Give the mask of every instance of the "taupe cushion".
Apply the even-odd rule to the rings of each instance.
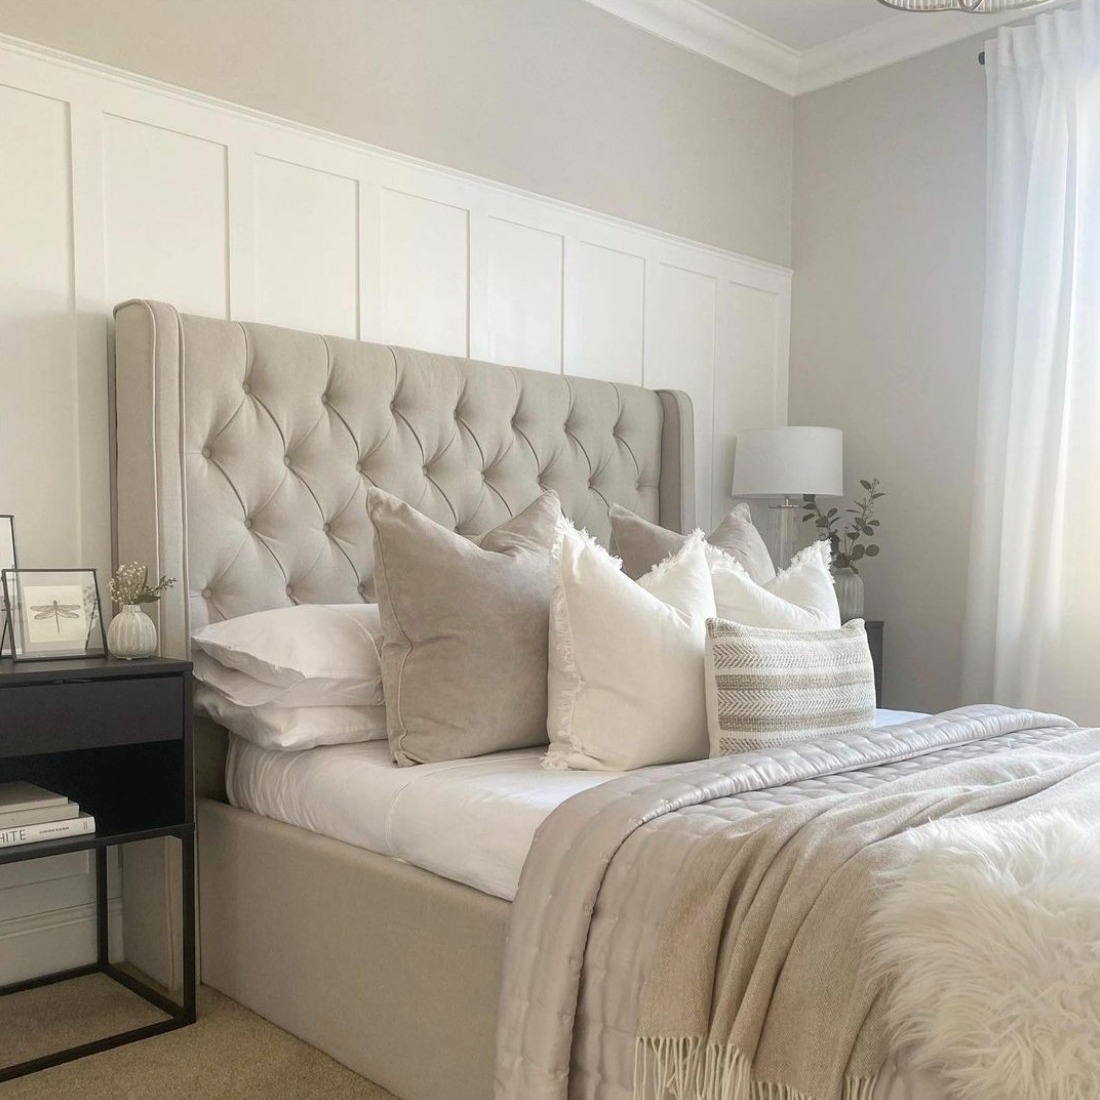
[[[875,705],[874,676],[863,620],[853,620],[838,629],[805,632],[745,626],[721,619],[707,621],[706,660],[706,697],[711,756],[769,749],[818,737],[873,728]]]
[[[390,494],[372,487],[367,493],[367,511],[374,528],[375,580],[384,633],[382,669],[390,747],[396,763],[405,765],[455,759],[546,743],[548,639],[551,588],[550,557],[562,511],[556,494],[547,490],[522,512],[484,536],[479,545],[441,526]]]
[[[688,537],[663,528],[617,504],[610,507],[609,514],[612,531],[612,550],[622,559],[624,572],[633,579],[638,579],[659,563],[682,548]],[[740,502],[706,540],[708,544],[729,554],[743,566],[754,581],[763,584],[775,578],[776,572],[767,548],[753,523],[748,505]]]

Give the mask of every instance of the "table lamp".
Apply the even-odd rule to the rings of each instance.
[[[782,497],[782,502],[771,506],[778,514],[776,560],[777,569],[786,568],[793,556],[801,498],[805,493],[820,496],[843,496],[843,432],[837,428],[790,426],[739,432],[736,438],[734,470],[731,495],[737,497]]]

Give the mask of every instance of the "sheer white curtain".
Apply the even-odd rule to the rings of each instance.
[[[987,52],[989,133],[986,299],[981,381],[976,493],[967,614],[964,688],[968,701],[990,700],[1059,711],[1085,723],[1100,724],[1100,0],[1083,0],[1082,7],[1039,16],[1035,26],[1002,30]]]

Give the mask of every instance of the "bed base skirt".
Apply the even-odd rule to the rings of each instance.
[[[405,1100],[490,1100],[493,1090],[493,1055],[510,904],[407,864],[204,798],[198,804],[201,965],[203,981]]]

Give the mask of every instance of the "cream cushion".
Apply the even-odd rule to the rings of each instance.
[[[263,748],[287,751],[298,751],[317,747],[380,740],[386,737],[386,711],[384,706],[320,706],[294,707],[263,705],[257,706],[241,706],[228,699],[221,693],[205,684],[197,683],[195,689],[195,703],[197,708],[234,734]]]
[[[382,664],[392,755],[400,766],[456,759],[545,743],[547,642],[551,588],[549,562],[561,511],[556,493],[546,491],[518,515],[488,533],[477,544],[445,528],[392,495],[373,487],[367,493],[367,509],[374,528],[377,596],[385,635]]]
[[[706,718],[703,673],[706,620],[714,614],[713,592],[701,533],[691,537],[675,555],[637,583],[621,571],[620,563],[589,537],[564,521],[554,554],[548,685],[548,731],[551,745],[544,760],[546,767],[621,771],[651,765],[698,759],[707,756]]]
[[[829,565],[830,555],[828,543],[820,540],[796,554],[789,567],[764,584],[758,584],[738,562],[728,557],[711,557],[711,572],[718,617],[748,626],[800,631],[838,628],[842,624]]]
[[[612,505],[609,511],[612,533],[612,550],[622,558],[624,572],[636,580],[683,546],[688,537],[668,530],[618,505]],[[776,572],[768,550],[752,520],[748,505],[740,502],[726,516],[715,530],[705,539],[709,548],[729,555],[743,566],[753,580],[762,584],[775,578]]]
[[[770,749],[815,738],[872,729],[875,713],[874,675],[863,620],[855,619],[838,629],[801,632],[758,628],[715,619],[707,623],[706,662],[706,697],[711,756]]]
[[[378,607],[367,604],[335,605],[301,605],[252,613],[210,624],[192,633],[195,678],[222,693],[228,701],[243,706],[269,705],[290,707],[379,705],[383,700],[380,648],[382,630]]]

